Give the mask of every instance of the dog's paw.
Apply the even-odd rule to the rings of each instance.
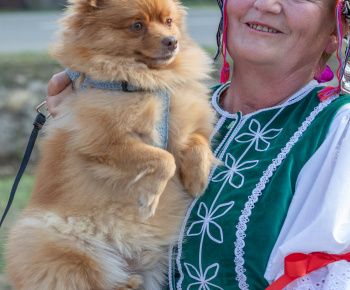
[[[143,219],[145,220],[155,215],[156,209],[158,205],[160,197],[164,190],[170,178],[175,174],[176,168],[175,161],[173,157],[170,153],[166,152],[163,159],[157,161],[153,167],[137,182],[136,191],[136,200],[139,210],[139,212]]]
[[[116,287],[115,290],[131,290],[138,289],[141,284],[142,286],[143,281],[142,276],[138,275],[131,275],[128,280],[126,284]]]
[[[209,168],[205,168],[201,167],[203,168],[192,168],[193,171],[189,172],[189,170],[184,174],[183,172],[182,177],[183,183],[186,190],[192,197],[197,198],[201,196],[204,192],[206,188],[207,184],[207,179],[208,181],[210,167]]]
[[[206,188],[208,179],[210,172],[211,167],[215,160],[213,154],[209,145],[202,136],[197,134],[193,137],[191,142],[188,147],[183,153],[183,158],[182,162],[181,175],[184,186],[187,191],[192,197],[197,198],[201,196],[204,192]]]

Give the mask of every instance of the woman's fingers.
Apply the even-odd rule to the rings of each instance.
[[[71,82],[71,80],[68,75],[65,71],[59,73],[54,75],[51,79],[48,84],[47,95],[50,96],[54,96],[62,92]]]
[[[49,111],[53,117],[57,115],[57,108],[60,103],[69,95],[72,93],[71,80],[67,74],[65,73],[67,72],[62,72],[53,76],[50,81],[48,85],[47,95],[46,100],[46,104]]]

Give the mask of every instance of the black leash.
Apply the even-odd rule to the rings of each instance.
[[[15,179],[11,192],[7,206],[3,215],[0,222],[0,227],[1,227],[6,216],[10,208],[14,198],[17,187],[24,172],[29,161],[35,142],[39,132],[45,123],[46,119],[51,115],[46,116],[38,110],[47,103],[46,102],[41,103],[36,109],[38,113],[33,124],[34,126],[33,130],[30,137],[22,162],[19,170]]]

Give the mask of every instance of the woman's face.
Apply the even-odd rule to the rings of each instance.
[[[242,60],[257,64],[285,66],[291,66],[292,69],[307,65],[314,68],[321,56],[322,52],[332,53],[336,46],[336,37],[334,31],[334,14],[331,3],[336,0],[227,0],[227,13],[228,17],[227,40],[228,51],[235,62]]]

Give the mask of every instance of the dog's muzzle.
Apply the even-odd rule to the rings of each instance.
[[[178,45],[178,41],[177,38],[172,36],[173,37],[167,37],[162,40],[162,44],[171,52],[175,51]]]

